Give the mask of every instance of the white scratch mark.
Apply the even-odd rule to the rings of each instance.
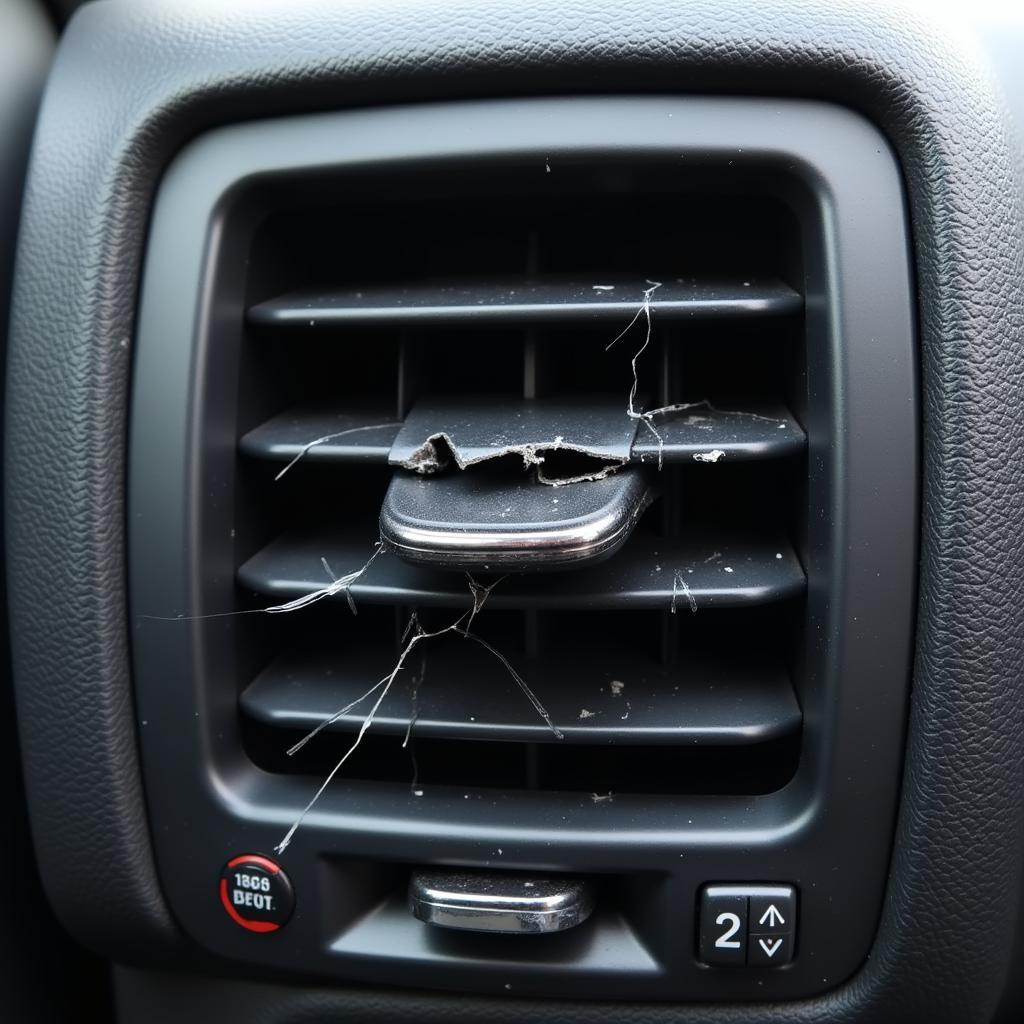
[[[275,481],[281,480],[285,474],[313,448],[339,438],[362,432],[400,426],[400,424],[392,422],[355,427],[327,435],[313,440],[304,445],[300,450],[275,477]]]
[[[540,702],[504,656],[485,640],[467,631],[466,624],[478,614],[494,586],[483,587],[470,578],[470,593],[474,603],[449,625],[429,633],[423,629],[414,610],[403,636],[409,638],[390,673],[379,680],[367,692],[318,725],[286,752],[292,757],[322,731],[364,700],[379,690],[379,696],[364,719],[355,739],[318,788],[274,850],[281,855],[290,844],[296,832],[314,806],[346,762],[360,745],[397,676],[402,671],[409,656],[419,643],[450,633],[456,633],[476,642],[495,655],[511,674],[541,716],[559,739],[563,737]]]
[[[698,409],[703,409],[720,416],[726,417],[730,416],[751,419],[779,425],[783,430],[786,426],[786,421],[778,418],[743,410],[733,410],[721,409],[715,406],[706,398],[696,401],[676,403],[651,410],[644,415],[650,417],[661,416]]]
[[[268,606],[264,608],[246,609],[192,616],[162,616],[144,615],[140,617],[148,620],[186,622],[259,614],[275,614],[288,613],[300,610],[329,597],[344,593],[354,615],[357,610],[349,588],[365,573],[376,558],[385,551],[379,538],[375,543],[375,551],[362,567],[341,577],[335,577],[328,562],[322,556],[321,563],[331,581],[329,585],[318,589],[284,604]]]
[[[333,578],[329,585],[286,603],[265,608],[263,612],[271,614],[287,613],[299,610],[327,598],[344,593],[354,615],[357,611],[349,589],[366,571],[383,550],[380,540],[377,540],[373,554],[362,567],[341,577]],[[330,577],[334,577],[325,558],[321,558],[321,562]]]
[[[675,570],[673,578],[673,586],[670,610],[672,614],[676,614],[677,595],[680,590],[687,599],[692,612],[696,613],[698,609],[696,600],[684,578],[680,570]]]
[[[403,739],[402,748],[407,749],[411,739],[413,729],[419,717],[419,688],[425,679],[427,662],[427,654],[425,650],[421,655],[419,672],[413,678],[411,682],[410,709],[410,716],[405,735]],[[415,785],[418,774],[418,765],[414,754],[410,751],[412,757],[414,773],[413,785]],[[409,630],[408,625],[402,638],[403,643]]]
[[[553,722],[547,711],[521,676],[501,653],[487,641],[475,634],[467,632],[463,629],[457,628],[454,631],[482,646],[495,656],[504,666],[525,695],[553,733],[559,740],[563,739],[564,735]]]
[[[707,452],[694,453],[693,456],[694,461],[702,463],[716,463],[726,456],[726,452],[720,449],[714,449]]]
[[[627,412],[631,419],[644,419],[644,413],[636,409],[635,400],[638,387],[637,362],[639,358],[649,345],[651,338],[652,327],[651,318],[651,298],[654,292],[662,286],[662,282],[657,282],[647,279],[648,288],[644,290],[642,305],[627,326],[610,342],[605,346],[605,351],[609,351],[617,342],[623,338],[643,316],[646,320],[646,331],[644,341],[632,358],[631,363],[633,374],[633,380],[629,395]]]
[[[648,288],[643,291],[642,304],[628,324],[606,347],[606,352],[626,335],[642,317],[647,323],[643,342],[633,355],[631,362],[633,378],[627,404],[627,416],[643,423],[654,436],[658,444],[658,470],[663,470],[664,438],[653,422],[656,417],[703,408],[722,416],[732,415],[767,421],[785,426],[778,418],[740,411],[718,410],[706,399],[694,402],[676,403],[646,411],[637,408],[636,399],[639,386],[637,364],[640,357],[649,346],[652,333],[652,295],[663,283],[647,279]],[[726,454],[717,449],[711,452],[694,455],[696,461],[716,462]]]
[[[476,616],[482,609],[494,588],[504,581],[508,577],[502,576],[487,586],[480,585],[467,571],[465,574],[473,600],[473,604],[465,630],[468,633]]]

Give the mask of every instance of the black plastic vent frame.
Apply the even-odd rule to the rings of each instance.
[[[891,839],[909,651],[916,492],[915,396],[909,284],[898,172],[883,141],[858,117],[825,105],[724,100],[619,99],[470,104],[311,117],[215,131],[189,147],[169,170],[156,210],[139,328],[131,442],[131,566],[140,729],[160,868],[174,912],[202,945],[252,963],[374,980],[402,973],[411,984],[523,992],[707,999],[806,995],[842,980],[864,956],[875,924]],[[397,687],[368,742],[310,815],[283,858],[299,900],[285,943],[253,945],[195,888],[196,865],[274,846],[353,735],[359,719],[345,715],[298,759],[282,751],[392,665],[409,608],[440,624],[468,597],[458,577],[381,557],[353,588],[357,619],[342,600],[283,617],[257,610],[320,586],[369,557],[396,426],[315,447],[278,483],[273,476],[313,438],[365,423],[398,424],[418,398],[571,400],[588,393],[626,397],[644,323],[607,354],[603,348],[638,310],[648,279],[663,281],[652,303],[652,343],[637,367],[645,405],[689,404],[657,441],[639,434],[631,456],[658,473],[661,496],[621,551],[600,566],[502,582],[473,626],[522,670],[567,735],[557,742],[483,650],[472,661],[456,637],[433,652],[416,724],[417,786],[403,748],[412,694]],[[410,866],[427,863],[583,872],[602,880],[602,902],[588,924],[536,947],[438,937],[403,912],[401,894]],[[707,973],[693,962],[694,904],[701,883],[734,879],[792,881],[802,889],[800,955],[786,972]],[[145,617],[252,611],[249,615],[168,622]]]

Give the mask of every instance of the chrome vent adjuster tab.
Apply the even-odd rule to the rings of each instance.
[[[469,571],[529,571],[577,565],[609,557],[623,545],[655,494],[646,470],[628,465],[638,422],[627,415],[620,396],[571,397],[561,400],[527,400],[484,403],[477,399],[420,400],[408,416],[391,449],[389,462],[398,468],[385,497],[380,518],[381,538],[386,548],[414,564]]]

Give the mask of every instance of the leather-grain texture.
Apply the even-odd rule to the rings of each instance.
[[[906,178],[919,292],[924,464],[918,628],[903,793],[883,918],[872,955],[857,976],[822,998],[777,1006],[680,1007],[557,1003],[542,1012],[550,1020],[665,1021],[988,1020],[1004,980],[1021,866],[1024,739],[1024,458],[1024,249],[1020,169],[1007,111],[969,30],[892,4],[818,0],[643,0],[554,0],[348,4],[287,1],[236,4],[144,3],[114,0],[87,5],[71,23],[47,91],[30,174],[19,255],[7,389],[6,496],[13,645],[28,793],[41,868],[50,898],[67,926],[82,940],[119,959],[162,964],[183,948],[156,876],[138,767],[129,666],[131,631],[125,597],[124,468],[134,314],[147,217],[161,171],[183,142],[212,125],[288,112],[434,98],[647,91],[809,96],[855,107],[881,127],[897,153]],[[249,1021],[385,1020],[510,1021],[541,1008],[535,1002],[351,989],[279,989],[251,1000]],[[203,999],[187,1007],[188,985],[176,997],[199,1021]]]
[[[5,1019],[17,1021],[57,1021],[69,1018],[85,998],[101,1012],[110,999],[103,989],[107,974],[104,963],[87,955],[61,928],[48,907],[37,869],[23,789],[20,750],[17,734],[14,691],[10,673],[6,593],[0,594],[0,821],[4,822],[4,839],[0,846],[0,878],[17,881],[8,885],[0,911],[0,1002]],[[55,32],[44,11],[31,0],[5,0],[0,5],[0,341],[0,359],[5,355],[9,305],[23,186],[38,106],[56,45]]]

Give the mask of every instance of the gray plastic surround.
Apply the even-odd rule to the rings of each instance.
[[[901,182],[895,160],[878,131],[852,112],[815,102],[651,97],[477,102],[304,116],[216,129],[189,144],[167,170],[155,207],[146,261],[133,373],[128,519],[135,689],[147,799],[161,885],[180,926],[203,947],[240,961],[302,973],[495,992],[514,982],[517,993],[673,999],[757,999],[811,995],[848,978],[867,955],[880,912],[899,786],[916,568],[917,416],[912,303]],[[295,174],[478,159],[515,161],[607,153],[610,123],[618,154],[740,169],[770,177],[801,218],[805,252],[810,391],[806,423],[813,493],[823,498],[822,516],[810,516],[806,560],[812,633],[833,642],[808,646],[808,671],[819,674],[815,701],[804,707],[805,755],[796,779],[782,791],[757,798],[622,798],[609,807],[574,797],[517,793],[513,825],[508,800],[465,800],[454,791],[415,801],[407,789],[337,781],[281,859],[297,890],[297,913],[279,937],[261,939],[235,931],[211,895],[219,866],[233,853],[271,850],[309,795],[300,780],[258,772],[240,751],[234,703],[209,700],[206,673],[220,671],[231,620],[162,623],[146,616],[198,615],[232,606],[235,564],[198,564],[194,553],[232,524],[229,468],[235,456],[230,346],[240,338],[241,256],[259,208],[251,200],[257,186]],[[383,863],[575,871],[613,878],[635,893],[636,917],[599,913],[554,955],[527,951],[498,960],[435,947],[387,893],[360,891],[362,865]],[[784,971],[713,972],[696,964],[693,947],[695,895],[704,882],[753,879],[796,883],[801,892],[800,956]]]

